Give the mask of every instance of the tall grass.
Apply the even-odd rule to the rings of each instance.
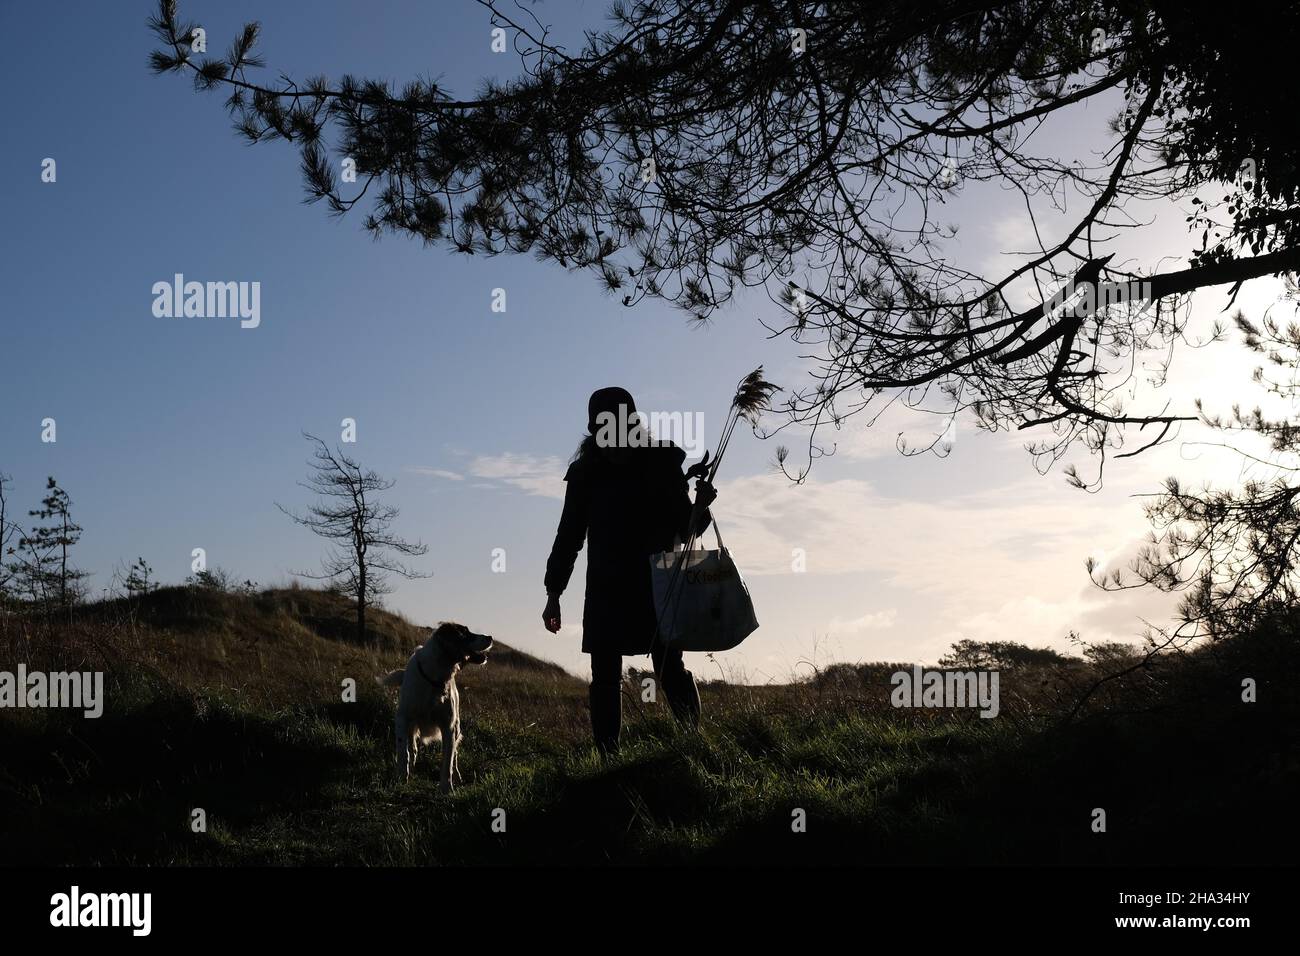
[[[132,604],[112,601],[82,609],[68,625],[6,618],[0,652],[33,668],[105,670],[110,700],[98,721],[64,711],[0,711],[0,828],[4,862],[166,864],[735,863],[1084,862],[1279,861],[1297,832],[1289,807],[1297,785],[1294,634],[1259,635],[1228,653],[1159,660],[1131,679],[1112,683],[1074,720],[1064,718],[1097,671],[1081,661],[1003,673],[1002,715],[989,721],[968,711],[896,710],[888,704],[889,674],[907,664],[840,665],[785,685],[741,686],[705,682],[703,732],[680,732],[662,704],[642,702],[632,679],[625,694],[625,745],[618,759],[602,764],[588,743],[585,681],[503,646],[460,678],[466,738],[462,754],[463,786],[449,798],[437,793],[437,754],[423,754],[410,785],[396,786],[391,764],[393,699],[371,681],[417,644],[424,631],[394,615],[376,613],[370,642],[358,646],[335,620],[347,620],[348,608],[333,596],[308,590],[236,595],[173,588]],[[1261,676],[1259,704],[1240,703],[1240,677],[1248,671]],[[1097,806],[1107,809],[1108,833],[1092,833],[1089,816]],[[341,700],[343,678],[356,679],[357,701]],[[195,807],[207,813],[206,833],[190,828]],[[807,832],[791,828],[801,810]]]

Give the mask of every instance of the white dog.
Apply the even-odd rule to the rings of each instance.
[[[457,771],[457,749],[461,740],[459,698],[455,677],[461,666],[471,663],[481,665],[486,663],[486,653],[493,645],[493,637],[473,633],[461,624],[445,622],[432,630],[428,641],[413,653],[404,670],[396,670],[378,679],[381,685],[401,688],[396,715],[396,764],[399,781],[408,782],[420,743],[427,747],[441,738],[442,746],[440,785],[442,792],[451,792]]]

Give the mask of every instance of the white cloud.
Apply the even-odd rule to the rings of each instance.
[[[439,478],[444,480],[459,481],[464,480],[464,476],[456,472],[445,469],[422,466],[410,466],[404,470],[409,472],[425,476]]]
[[[831,634],[855,634],[866,630],[887,629],[894,625],[897,614],[896,609],[891,608],[886,610],[875,612],[869,612],[858,617],[846,620],[838,616],[831,619],[828,629]]]
[[[874,425],[869,424],[864,415],[849,418],[843,428],[837,432],[829,429],[818,434],[819,443],[834,442],[835,454],[850,460],[868,460],[900,454],[898,444],[900,437],[906,441],[908,447],[913,447],[918,440],[916,435],[900,431],[894,423],[886,420],[877,421]]]
[[[1009,640],[1068,649],[1067,632],[1078,628],[1088,640],[1131,639],[1142,628],[1137,614],[1161,612],[1169,602],[1146,592],[1104,594],[1090,584],[1083,564],[1090,553],[1108,552],[1115,562],[1144,522],[1138,504],[1118,490],[1105,495],[1087,495],[1033,474],[1022,480],[976,491],[909,499],[885,498],[867,480],[810,480],[800,487],[778,478],[751,476],[721,484],[717,507],[728,545],[759,600],[791,587],[791,551],[804,549],[808,576],[831,576],[831,596],[820,598],[824,615],[813,631],[843,638],[850,658],[935,660],[956,639]],[[766,607],[788,628],[789,617],[768,599]],[[807,621],[806,611],[792,619]]]
[[[919,410],[896,403],[873,420],[867,411],[850,416],[839,431],[828,427],[818,433],[818,442],[828,447],[833,442],[836,456],[853,461],[869,460],[892,457],[899,458],[907,454],[931,454],[931,448],[941,456],[945,445],[949,450],[955,445],[959,432],[970,433],[976,430],[973,421],[959,420],[951,415]]]
[[[1018,564],[1031,552],[1065,545],[1077,551],[1079,563],[1096,547],[1113,546],[1131,535],[1136,506],[1119,514],[1099,499],[1065,488],[1063,482],[1032,477],[994,489],[909,500],[882,497],[868,481],[856,479],[819,480],[815,475],[798,487],[780,476],[748,476],[721,484],[718,511],[729,545],[744,556],[746,574],[788,574],[792,548],[805,549],[808,570],[814,573],[873,572],[915,587],[936,579],[936,569],[966,564],[967,572],[946,575],[948,584],[970,577],[973,592],[985,588],[974,579],[996,569],[987,561],[1011,559]]]
[[[527,494],[551,498],[564,499],[563,477],[567,467],[564,461],[556,456],[542,457],[507,452],[499,455],[483,455],[473,458],[468,467],[469,473],[475,477],[510,486],[522,490]]]
[[[1024,262],[1024,253],[1040,248],[1027,212],[1022,208],[993,221],[983,236],[988,240],[979,247],[986,254],[979,266],[978,273],[997,281]],[[1016,292],[1025,297],[1025,302],[1015,302],[1016,305],[1029,305],[1032,286],[1024,283],[1015,286],[1012,291],[1014,299]]]

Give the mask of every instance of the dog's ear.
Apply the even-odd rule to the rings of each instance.
[[[441,622],[433,634],[434,644],[449,661],[459,661],[462,657],[465,639],[463,626],[452,622]]]

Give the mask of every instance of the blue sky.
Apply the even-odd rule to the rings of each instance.
[[[150,3],[132,1],[52,10],[31,4],[0,4],[0,29],[15,42],[0,67],[16,96],[0,166],[6,222],[0,240],[5,279],[0,470],[13,475],[12,502],[33,508],[50,473],[70,492],[85,535],[74,556],[98,591],[117,568],[143,554],[166,582],[184,579],[196,546],[215,564],[264,584],[287,583],[293,570],[315,568],[322,547],[274,507],[306,505],[304,429],[334,440],[344,417],[357,420],[359,460],[397,480],[398,531],[429,544],[428,580],[401,583],[388,603],[420,622],[453,618],[579,671],[580,569],[564,601],[566,631],[553,638],[540,628],[543,566],[559,514],[562,467],[584,429],[586,395],[604,384],[626,385],[644,408],[702,414],[711,445],[737,378],[762,362],[777,384],[800,385],[807,371],[790,342],[767,342],[754,314],[776,308],[757,296],[733,305],[703,330],[656,301],[625,309],[590,277],[524,258],[464,257],[392,236],[372,243],[356,215],[333,221],[322,207],[303,205],[296,151],[280,143],[248,148],[232,134],[218,94],[195,95],[186,79],[148,73]],[[1071,627],[1095,639],[1132,637],[1163,605],[1147,596],[1108,597],[1091,591],[1081,565],[1089,554],[1119,555],[1146,531],[1135,499],[1171,470],[1210,467],[1207,457],[1178,444],[1119,469],[1098,496],[1069,491],[1059,471],[1040,478],[1020,447],[1021,437],[959,430],[951,458],[902,458],[891,451],[898,430],[927,441],[943,424],[891,417],[869,432],[856,424],[801,488],[771,473],[774,444],[739,435],[728,451],[716,513],[753,591],[762,627],[743,647],[697,669],[749,680],[785,679],[814,660],[935,659],[955,638],[1002,637],[1061,647]],[[515,60],[491,52],[487,14],[474,2],[294,3],[190,2],[181,14],[204,25],[213,48],[223,49],[245,20],[261,19],[269,76],[352,73],[401,81],[414,75],[438,77],[454,91],[470,94],[481,76],[515,73]],[[180,273],[193,280],[261,282],[261,326],[243,330],[236,319],[155,318],[151,285]],[[979,263],[1026,239],[1008,202],[972,196],[956,205],[971,223],[960,251]],[[602,3],[541,3],[535,10],[567,37],[601,22]],[[1185,398],[1230,368],[1195,354],[1184,365]],[[1173,255],[1185,247],[1180,214],[1166,210],[1161,229]],[[1243,291],[1242,305],[1262,310],[1277,290],[1259,283]],[[1078,135],[1100,135],[1106,117],[1094,110]],[[807,573],[790,572],[791,549],[807,551]],[[41,420],[57,420],[58,442],[41,443]],[[57,183],[40,182],[43,158],[57,160]],[[507,289],[507,313],[491,312],[492,289]],[[492,573],[492,549],[506,549],[506,573]],[[1236,464],[1215,459],[1215,475],[1235,475]]]

